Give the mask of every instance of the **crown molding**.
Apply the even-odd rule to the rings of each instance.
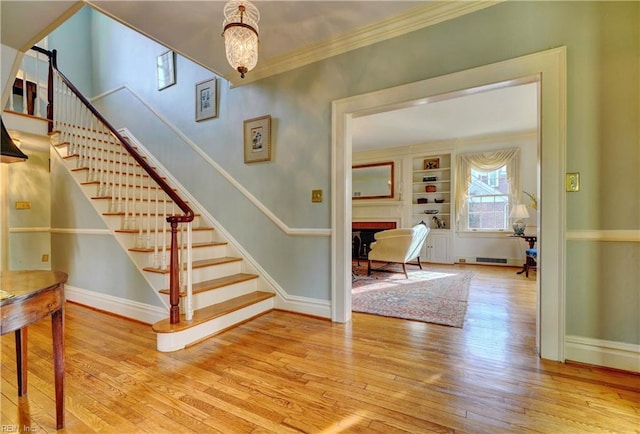
[[[493,6],[505,0],[481,1],[457,1],[433,2],[380,22],[375,23],[321,42],[307,46],[261,62],[245,79],[235,78],[230,79],[232,87],[246,84],[288,71],[322,60],[396,37]]]

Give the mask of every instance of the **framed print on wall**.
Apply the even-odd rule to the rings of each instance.
[[[216,78],[213,78],[197,83],[195,89],[195,120],[200,121],[217,117],[218,113],[217,106],[217,82]]]
[[[249,163],[267,161],[271,161],[271,116],[268,115],[251,119],[244,121],[244,162]]]
[[[174,84],[175,84],[175,56],[173,51],[170,50],[157,57],[157,80],[158,90],[162,90]]]

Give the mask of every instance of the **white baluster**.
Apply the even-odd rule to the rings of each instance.
[[[163,224],[162,245],[162,262],[161,269],[167,269],[167,229],[168,223],[166,222],[167,212],[167,197],[165,193],[163,196],[163,220],[164,220]]]
[[[187,322],[193,318],[192,288],[192,223],[188,222],[186,225],[187,229],[186,264],[186,311],[185,313]]]
[[[158,240],[160,228],[159,227],[159,196],[158,198],[159,193],[159,189],[155,189],[155,202],[154,235],[154,245],[153,264],[153,268],[159,268],[159,255],[158,257],[159,239]]]
[[[39,117],[41,117],[41,105],[40,78],[39,74],[40,60],[40,52],[34,50],[35,54],[36,67],[35,65],[36,72],[35,76],[36,92],[36,97],[34,103],[35,107],[34,114]]]

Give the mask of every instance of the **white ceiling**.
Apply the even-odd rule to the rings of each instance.
[[[152,0],[120,1],[99,0],[91,1],[55,0],[27,1],[1,0],[1,43],[17,49],[24,49],[39,40],[82,6],[88,4],[229,80],[236,85],[244,83],[398,35],[495,4],[495,2],[436,2],[421,0],[370,0],[328,1],[324,0],[254,1],[260,12],[260,56],[258,67],[242,81],[226,61],[222,31],[224,1],[156,1]],[[378,148],[535,129],[537,121],[535,85],[499,89],[358,118],[354,121],[354,150]]]
[[[473,137],[499,135],[536,130],[538,121],[537,83],[531,83],[514,86],[509,86],[432,102],[416,104],[403,108],[353,119],[352,126],[352,145],[354,151],[361,151]]]

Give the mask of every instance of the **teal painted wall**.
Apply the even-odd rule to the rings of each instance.
[[[127,83],[291,228],[329,228],[330,222],[331,148],[331,100],[417,81],[561,46],[567,46],[567,171],[581,172],[582,190],[567,195],[566,231],[595,230],[640,230],[639,70],[640,2],[505,2],[459,18],[234,89],[220,82],[220,117],[197,124],[194,120],[194,84],[214,75],[177,55],[177,84],[160,92],[156,90],[155,59],[165,48],[93,13],[91,21],[94,95]],[[140,106],[123,117],[119,99],[127,96],[117,95],[100,103],[119,127],[129,127],[240,242],[290,294],[329,299],[330,239],[320,237],[298,238],[285,236],[176,138],[159,129]],[[570,241],[567,247],[567,334],[638,344],[640,291],[631,261],[638,258],[638,244]],[[244,165],[242,151],[242,120],[270,113],[274,121],[273,162]],[[309,195],[314,187],[325,190],[325,203],[312,205]]]

